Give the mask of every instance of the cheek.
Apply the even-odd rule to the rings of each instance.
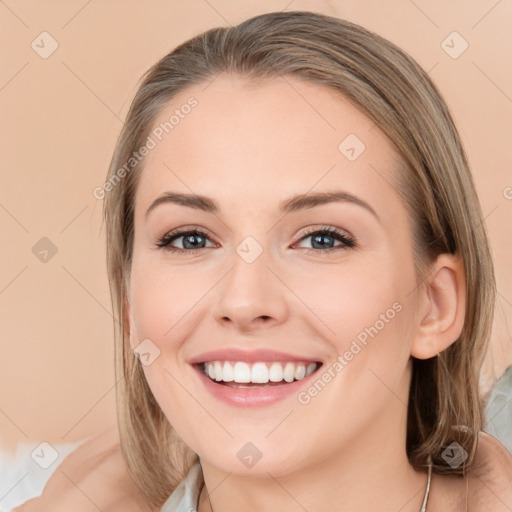
[[[189,334],[199,322],[195,307],[200,299],[211,286],[206,282],[208,278],[199,272],[159,264],[148,259],[134,258],[131,277],[131,291],[133,316],[138,338],[136,344],[148,339],[158,348],[158,356],[151,364],[142,366],[148,384],[165,415],[179,432],[189,432],[191,422],[203,423],[208,420],[204,416],[204,411],[190,397],[184,388],[184,383],[189,382],[191,370],[181,356],[181,349]],[[194,440],[185,436],[187,441],[193,444]],[[188,414],[182,414],[185,409]]]
[[[386,385],[395,390],[399,385],[409,359],[413,331],[414,307],[412,290],[415,282],[413,265],[383,253],[370,258],[362,257],[347,265],[331,270],[329,275],[320,276],[310,275],[308,280],[302,284],[298,293],[321,320],[326,327],[322,329],[334,350],[332,363],[337,365],[331,371],[336,377],[332,391],[351,403],[355,398],[354,407],[360,397],[375,398],[389,394]],[[354,389],[359,391],[352,395]]]
[[[174,340],[179,340],[179,334],[194,318],[194,310],[205,294],[215,284],[214,275],[210,280],[208,274],[196,271],[190,268],[161,265],[157,262],[148,260],[134,261],[131,282],[132,308],[137,333],[140,340],[148,338],[158,345],[160,349],[172,347]]]
[[[371,339],[378,332],[391,331],[391,324],[399,325],[401,312],[404,308],[405,291],[411,286],[406,282],[408,276],[406,271],[402,272],[397,271],[386,256],[382,255],[379,262],[375,264],[375,255],[372,262],[367,257],[355,259],[345,265],[333,266],[329,269],[309,272],[306,279],[299,281],[295,278],[294,286],[297,293],[308,307],[323,323],[333,344],[340,352],[348,349],[351,341],[356,338],[363,342],[366,338]]]

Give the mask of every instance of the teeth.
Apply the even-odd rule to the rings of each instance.
[[[221,363],[219,361],[215,361],[214,364],[214,368],[215,380],[217,381],[221,381],[223,378],[223,371]]]
[[[269,380],[269,370],[265,363],[256,363],[252,366],[251,373],[251,382],[256,383],[267,383]]]
[[[295,370],[295,366],[293,363],[289,362],[290,363],[286,363],[283,373],[284,375],[284,380],[287,382],[292,382],[294,379]]]
[[[283,380],[283,369],[281,364],[277,362],[275,362],[271,364],[270,369],[270,375],[269,380],[272,382],[279,382]]]
[[[307,376],[313,372],[316,368],[316,363],[312,363],[308,365],[306,372],[306,376]]]
[[[305,365],[301,364],[298,364],[296,368],[294,377],[295,377],[296,380],[300,380],[304,378],[306,375],[306,369]]]
[[[318,367],[317,363],[296,363],[290,362],[284,363],[274,362],[270,363],[262,362],[257,362],[251,365],[245,362],[214,361],[203,364],[203,372],[213,380],[226,382],[245,383],[265,384],[269,382],[280,382],[284,381],[289,383],[295,380],[301,380],[312,373]]]
[[[234,376],[233,367],[229,362],[225,362],[224,365],[223,369],[222,380],[225,382],[231,382],[234,380]]]
[[[250,368],[248,364],[244,362],[236,362],[234,366],[234,382],[241,383],[247,383],[251,382],[251,372]],[[222,380],[222,376],[221,376],[219,380]]]

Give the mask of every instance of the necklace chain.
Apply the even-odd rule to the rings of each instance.
[[[431,457],[429,454],[428,475],[426,490],[424,498],[420,512],[427,512],[427,503],[429,495],[430,487],[431,483],[432,467],[432,462]],[[211,512],[215,512],[214,511],[210,498],[209,494],[206,490],[206,492],[209,502]]]

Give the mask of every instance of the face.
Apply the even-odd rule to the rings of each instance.
[[[364,446],[378,450],[385,437],[402,435],[405,428],[411,345],[418,323],[410,217],[394,186],[399,159],[394,147],[370,119],[330,89],[289,77],[256,84],[239,77],[221,75],[209,85],[193,86],[174,98],[155,122],[157,128],[179,110],[179,120],[146,155],[135,198],[135,233],[128,302],[133,349],[143,347],[145,376],[158,403],[182,440],[204,460],[233,473],[282,475]],[[198,103],[192,108],[181,108],[192,95]],[[202,196],[203,201],[187,199],[177,194]]]

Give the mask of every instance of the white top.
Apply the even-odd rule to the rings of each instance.
[[[204,483],[204,481],[201,467],[199,462],[196,462],[191,468],[185,477],[168,498],[160,510],[160,512],[188,512],[197,511],[199,503],[199,496]]]
[[[0,445],[0,512],[8,512],[20,506],[30,499],[40,496],[48,480],[68,455],[94,436],[90,436],[75,442],[50,444],[45,442],[41,443],[36,441],[20,442],[16,447],[15,451],[8,450]]]

